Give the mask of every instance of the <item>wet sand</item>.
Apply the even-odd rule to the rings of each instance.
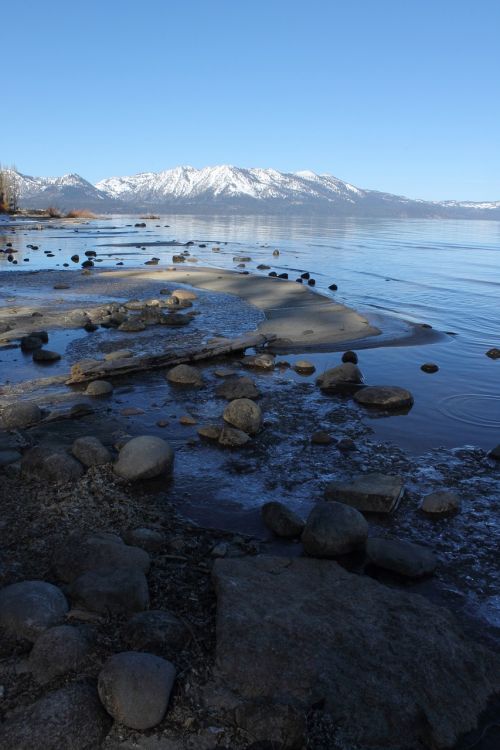
[[[189,269],[161,270],[92,271],[90,277],[74,272],[23,274],[23,297],[30,290],[30,304],[24,304],[13,291],[16,325],[3,340],[9,340],[38,326],[31,316],[41,308],[38,302],[43,304],[46,325],[53,311],[52,295],[77,301],[76,306],[86,300],[89,304],[96,295],[103,297],[111,291],[114,297],[119,293],[126,297],[136,292],[138,286],[144,287],[143,294],[153,296],[158,294],[160,284],[188,284],[194,287],[237,296],[256,307],[264,314],[265,320],[257,327],[260,333],[277,336],[274,348],[288,351],[334,347],[344,341],[353,341],[379,335],[381,330],[369,324],[368,320],[353,310],[313,291],[308,287],[286,280],[204,268],[187,268]],[[70,290],[55,291],[43,288],[59,283],[63,280],[71,286]],[[0,321],[7,321],[8,308],[0,311]],[[59,303],[57,308],[60,312],[67,306]],[[10,273],[6,284],[15,280]],[[50,320],[50,325],[57,324],[57,320]],[[10,294],[4,285],[4,294]]]

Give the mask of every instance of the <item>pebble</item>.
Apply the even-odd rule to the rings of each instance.
[[[299,360],[293,364],[293,368],[296,372],[300,374],[309,375],[314,373],[316,368],[315,368],[314,364],[307,360]]]
[[[260,407],[251,400],[246,398],[240,398],[232,401],[227,405],[223,413],[224,420],[232,426],[250,435],[256,434],[260,429],[262,422],[262,413]]]
[[[368,532],[368,525],[364,517],[358,510],[342,503],[333,501],[321,503],[315,506],[309,515],[302,536],[302,541],[306,554],[315,557],[334,557],[352,552],[363,547],[366,541]]]
[[[85,392],[87,396],[97,397],[109,395],[113,392],[113,387],[111,383],[107,381],[99,380],[95,380],[88,384]]]
[[[112,456],[108,449],[103,445],[97,437],[91,436],[84,436],[86,437],[77,438],[74,442],[71,449],[73,456],[80,461],[83,465],[87,467],[107,464],[112,462]]]
[[[203,379],[200,372],[197,368],[185,364],[181,364],[174,367],[167,373],[166,377],[168,381],[175,384],[196,387],[201,387],[203,384]]]

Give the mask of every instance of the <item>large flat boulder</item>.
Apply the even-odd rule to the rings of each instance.
[[[351,574],[331,560],[259,557],[216,561],[213,574],[217,595],[217,643],[215,671],[206,699],[234,711],[235,706],[262,702],[300,707],[305,711],[320,703],[338,728],[345,747],[359,747],[368,750],[413,750],[417,748],[451,748],[461,734],[474,728],[490,697],[500,690],[500,657],[466,637],[451,613],[420,596],[389,588],[368,577]]]
[[[390,513],[397,507],[404,492],[404,483],[401,477],[382,474],[373,472],[361,475],[348,481],[333,481],[328,484],[325,491],[325,498],[347,504],[362,512],[375,513]]]

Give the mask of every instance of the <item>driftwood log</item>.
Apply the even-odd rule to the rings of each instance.
[[[266,335],[255,333],[251,333],[234,339],[222,339],[201,348],[178,351],[170,351],[157,355],[145,355],[113,360],[84,360],[75,364],[71,369],[70,377],[64,382],[68,385],[104,378],[126,375],[137,372],[168,367],[180,364],[192,363],[236,352],[241,352],[249,348],[260,347],[275,339],[274,335]]]

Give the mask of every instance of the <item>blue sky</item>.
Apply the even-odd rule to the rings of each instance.
[[[336,0],[162,0],[103,0],[82,3],[22,1],[2,4],[0,14],[3,68],[12,78],[1,86],[0,160],[34,176],[78,172],[91,181],[114,175],[159,170],[186,163],[197,167],[225,163],[276,168],[285,171],[304,169],[331,173],[358,186],[431,199],[500,199],[500,3],[495,0],[358,0],[354,4]]]

